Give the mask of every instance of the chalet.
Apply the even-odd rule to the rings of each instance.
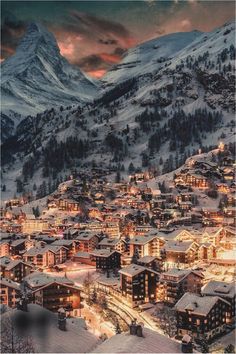
[[[185,292],[200,294],[201,292],[201,288],[204,276],[199,272],[185,269],[187,270],[173,268],[168,271],[160,274],[160,278],[158,288],[158,299],[172,306],[182,297]]]
[[[156,271],[160,269],[161,267],[161,263],[162,263],[160,259],[156,257],[152,256],[145,256],[137,259],[137,264]]]
[[[133,257],[134,255],[138,255],[138,257],[150,256],[159,257],[161,252],[160,251],[164,244],[164,241],[156,236],[137,236],[130,240],[130,256]]]
[[[224,299],[230,303],[231,307],[231,310],[232,320],[235,316],[235,296],[236,298],[235,289],[235,284],[233,283],[227,283],[227,282],[211,280],[206,284],[202,287],[201,292],[203,296],[218,296]]]
[[[120,275],[121,283],[121,289],[122,297],[133,307],[137,306],[144,303],[156,301],[157,295],[156,291],[157,289],[157,285],[159,277],[159,273],[152,270],[136,264],[132,264],[124,268],[119,271]]]
[[[179,267],[184,268],[194,263],[198,258],[198,253],[199,245],[195,242],[189,241],[185,242],[173,241],[168,241],[165,245],[162,253],[163,259],[167,268],[176,266]]]
[[[94,259],[96,263],[96,269],[106,271],[114,269],[120,269],[121,265],[121,254],[115,250],[111,251],[107,249],[103,249],[101,250],[94,250],[91,254],[92,259]]]
[[[73,261],[76,262],[83,264],[91,265],[92,266],[96,266],[96,260],[87,252],[82,252],[80,251],[76,253],[73,257]]]
[[[100,249],[104,249],[115,250],[121,253],[122,254],[126,249],[126,244],[124,240],[122,239],[114,238],[110,239],[108,238],[104,238],[103,240],[99,242],[98,246]]]
[[[25,262],[29,262],[35,265],[40,268],[53,267],[51,266],[65,262],[67,258],[67,249],[63,246],[49,246],[45,247],[33,247],[24,253],[23,258]]]
[[[99,240],[97,233],[90,231],[81,231],[77,237],[76,238],[77,241],[79,241],[78,250],[78,251],[87,252],[91,252],[98,246]]]
[[[19,284],[9,279],[1,277],[0,280],[0,294],[1,304],[13,308],[15,308],[17,304],[17,302],[20,296],[20,288]]]
[[[80,210],[80,206],[79,202],[75,201],[74,199],[70,199],[65,197],[66,198],[60,198],[58,201],[58,209],[64,211],[73,212],[73,211],[75,212]]]
[[[216,246],[210,243],[203,243],[199,245],[198,254],[198,259],[201,260],[206,260],[214,258],[216,258]]]
[[[0,266],[1,276],[15,281],[17,282],[21,282],[23,278],[31,273],[34,267],[30,264],[26,263],[21,260],[12,260],[8,257],[1,257],[0,260]]]
[[[10,245],[10,253],[12,256],[21,255],[25,250],[25,241],[27,240],[23,239],[19,239],[12,241]]]
[[[32,291],[33,298],[33,302],[53,312],[57,312],[60,308],[64,308],[67,311],[73,314],[73,312],[78,310],[80,307],[80,288],[74,285],[70,285],[61,283],[57,281],[53,281],[48,284],[46,284]]]
[[[75,240],[71,240],[59,239],[61,240],[57,240],[52,243],[51,246],[64,246],[67,250],[67,257],[68,259],[72,258],[75,253],[76,253],[79,248],[79,241]]]
[[[186,334],[197,338],[197,337],[205,335],[208,340],[210,340],[215,337],[222,333],[225,333],[227,326],[231,321],[231,317],[230,306],[229,302],[217,296],[202,297],[195,294],[189,293],[185,293],[175,306],[176,313],[177,327],[177,331],[178,335],[182,337]]]

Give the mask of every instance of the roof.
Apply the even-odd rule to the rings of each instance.
[[[80,241],[86,240],[89,240],[93,238],[94,236],[98,237],[96,232],[92,231],[83,231],[81,232],[80,232],[78,236],[75,238]]]
[[[80,251],[81,252],[77,252],[74,256],[74,257],[89,258],[90,258],[90,254],[88,252],[84,252]]]
[[[0,277],[2,278],[0,278],[0,283],[1,287],[4,286],[12,288],[16,290],[20,290],[20,285],[17,283],[9,279],[5,278]]]
[[[119,273],[127,276],[131,276],[131,277],[135,276],[144,271],[146,271],[160,275],[159,274],[159,273],[149,268],[136,264],[131,264],[123,268],[119,271]]]
[[[235,297],[235,284],[233,283],[229,283],[221,281],[218,281],[212,280],[203,286],[201,291],[203,295],[213,295],[222,297],[233,298]]]
[[[181,299],[176,303],[175,308],[178,311],[187,312],[185,311],[190,311],[195,314],[206,316],[211,310],[214,306],[219,300],[229,304],[228,302],[224,300],[217,296],[202,297],[192,293],[187,292],[183,295]]]
[[[202,274],[199,272],[189,269],[183,269],[173,268],[163,273],[161,273],[161,276],[163,276],[167,275],[173,277],[180,278],[182,279],[191,273],[193,273],[198,276],[204,278],[203,274]]]
[[[73,281],[65,277],[56,276],[54,277],[45,273],[39,272],[34,272],[25,277],[24,279],[28,284],[31,288],[41,287],[54,281],[56,281],[60,283],[71,285],[75,284],[74,283]]]
[[[144,256],[140,258],[139,257],[138,262],[146,263],[149,263],[157,259],[157,257],[151,256]]]
[[[77,286],[73,285],[72,285],[58,281],[52,279],[52,281],[47,283],[40,287],[34,290],[33,293],[35,293],[35,292],[43,290],[43,289],[48,287],[54,284],[55,284],[69,288],[76,290],[80,290],[82,289]]]
[[[70,240],[60,239],[58,240],[57,240],[52,243],[51,242],[51,246],[69,246],[74,243],[74,240]]]
[[[143,328],[143,337],[138,337],[134,335],[130,335],[129,333],[123,333],[113,336],[96,347],[93,351],[95,353],[181,353],[181,344],[157,332],[147,328]]]
[[[34,304],[28,304],[28,311],[32,316],[34,318],[38,318],[43,313],[47,314],[47,319],[51,319],[50,325],[47,329],[47,336],[43,337],[39,336],[37,331],[32,331],[32,336],[34,347],[36,353],[79,353],[77,352],[86,353],[90,353],[96,346],[99,341],[96,336],[86,329],[85,321],[81,318],[68,318],[66,321],[66,331],[62,331],[58,328],[57,321],[57,314],[53,313],[46,309],[38,305]],[[3,314],[3,316],[7,316],[11,312],[13,315],[20,310],[13,309],[15,310],[10,309],[10,310]]]
[[[191,247],[194,242],[192,241],[184,241],[186,242],[180,241],[182,242],[174,241],[168,241],[164,247],[166,251],[177,252],[185,252]]]
[[[113,246],[117,245],[120,241],[124,241],[123,240],[116,238],[111,239],[109,238],[104,238],[103,240],[99,242],[99,247],[100,245],[109,246]]]
[[[110,251],[109,249],[96,249],[92,252],[91,253],[92,256],[103,257],[108,257],[112,255],[113,253],[117,253],[121,254],[120,253],[114,250]]]
[[[156,238],[158,237],[156,236],[137,236],[135,237],[130,240],[130,244],[143,245],[151,241]]]
[[[25,239],[19,239],[15,240],[11,242],[11,246],[15,247],[25,242],[27,240]]]

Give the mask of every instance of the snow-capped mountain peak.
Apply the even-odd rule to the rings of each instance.
[[[2,113],[14,120],[15,114],[21,114],[23,118],[29,114],[34,115],[48,108],[53,107],[70,105],[92,101],[97,93],[97,83],[83,74],[78,68],[71,65],[61,54],[54,35],[38,23],[31,23],[16,50],[15,54],[4,61],[1,66],[2,75],[1,80],[2,106]]]

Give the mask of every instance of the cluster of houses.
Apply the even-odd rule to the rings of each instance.
[[[189,159],[183,168],[173,176],[173,186],[166,191],[160,191],[159,186],[151,187],[146,182],[151,178],[149,173],[141,173],[132,175],[129,183],[122,182],[116,183],[108,182],[101,171],[94,171],[90,175],[82,174],[77,178],[61,184],[57,190],[48,197],[47,204],[38,218],[21,210],[18,204],[2,209],[0,222],[1,230],[0,244],[1,300],[6,306],[15,307],[21,296],[27,289],[31,301],[55,312],[62,307],[76,316],[81,307],[81,288],[68,278],[66,272],[74,264],[78,266],[90,266],[109,277],[119,278],[119,286],[106,285],[109,292],[116,295],[125,303],[134,308],[144,303],[162,302],[176,310],[177,328],[178,335],[190,334],[198,337],[204,332],[210,340],[232,325],[235,314],[235,288],[231,282],[206,280],[203,270],[213,264],[227,267],[229,263],[235,265],[234,259],[223,255],[235,251],[235,186],[230,176],[235,167],[231,158],[227,156],[221,160],[221,165],[211,161]],[[199,207],[198,197],[202,190],[214,190],[224,197],[225,208]],[[50,275],[59,270],[65,270],[64,277]]]

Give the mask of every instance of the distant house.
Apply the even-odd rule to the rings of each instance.
[[[24,253],[23,258],[26,262],[29,262],[35,265],[40,268],[51,267],[58,264],[65,262],[67,258],[67,249],[63,246],[48,246],[44,247],[33,247]]]
[[[52,243],[51,246],[64,246],[67,250],[67,258],[72,258],[79,248],[79,241],[75,240],[71,240],[59,239],[61,240],[57,240]]]
[[[230,303],[231,307],[231,311],[232,319],[234,318],[235,314],[235,303],[236,291],[235,284],[234,282],[230,283],[219,281],[212,280],[203,286],[201,292],[203,296],[218,296],[226,300]]]
[[[101,249],[106,249],[115,250],[121,253],[123,253],[124,252],[126,248],[125,241],[121,239],[115,238],[104,238],[103,240],[99,242],[98,247]]]
[[[98,234],[92,231],[81,231],[77,237],[76,238],[77,242],[78,240],[79,242],[78,250],[84,252],[92,252],[97,246],[99,242],[99,239]]]
[[[130,255],[131,257],[138,253],[139,257],[150,256],[159,257],[161,252],[160,251],[164,244],[164,241],[156,236],[139,236],[132,238],[130,241]]]
[[[22,260],[12,260],[8,257],[5,256],[0,258],[0,269],[1,275],[2,277],[10,279],[16,282],[21,282],[25,276],[29,275],[33,269],[33,267],[31,264],[23,262]]]
[[[41,232],[48,229],[49,225],[49,223],[47,220],[39,219],[31,218],[33,219],[26,219],[22,224],[22,232],[26,234],[30,234],[36,232]]]
[[[198,258],[198,253],[199,245],[195,242],[189,241],[185,242],[173,241],[168,241],[165,245],[163,249],[163,258],[165,263],[167,267],[185,267],[190,265],[194,263]]]
[[[201,293],[201,288],[204,276],[200,272],[184,269],[181,270],[176,268],[173,268],[168,271],[160,274],[160,278],[158,288],[158,299],[170,305],[174,305],[183,295],[184,293],[189,292],[199,294]]]
[[[100,250],[95,250],[92,252],[91,253],[92,259],[94,259],[96,263],[96,269],[105,271],[115,269],[120,269],[121,265],[121,254],[115,250],[111,251],[107,249],[104,249]]]
[[[198,259],[201,260],[206,260],[214,258],[216,258],[216,246],[210,243],[202,243],[204,244],[200,244],[198,251]]]
[[[22,253],[23,251],[24,253],[25,247],[25,241],[27,240],[23,239],[19,239],[12,241],[10,245],[10,254],[13,256],[17,255],[21,255]]]
[[[132,264],[122,269],[119,272],[121,276],[121,291],[122,295],[131,306],[134,307],[139,305],[143,303],[146,303],[151,301],[155,301],[157,297],[157,286],[159,278],[159,273],[156,272],[148,268],[136,264]]]
[[[1,277],[0,280],[0,294],[1,304],[13,308],[15,308],[17,304],[17,302],[20,296],[20,289],[19,284],[9,279]]]
[[[195,294],[185,293],[179,301],[175,305],[177,325],[177,333],[179,336],[183,336],[187,334],[194,337],[198,337],[204,334],[208,340],[210,340],[215,337],[222,333],[225,333],[227,326],[231,321],[230,303],[227,301],[217,296],[212,296],[202,297]]]

